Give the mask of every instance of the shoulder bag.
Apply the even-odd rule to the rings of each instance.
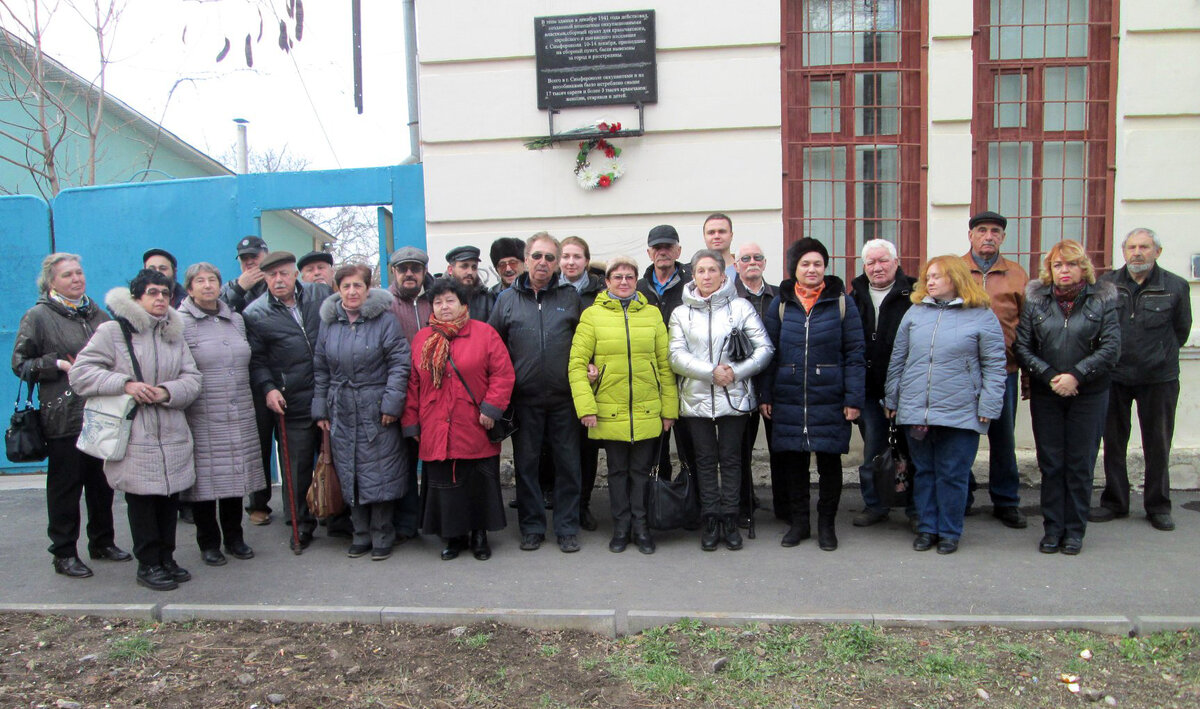
[[[41,426],[39,410],[33,404],[35,385],[22,379],[18,382],[18,390],[13,413],[5,437],[7,459],[14,463],[37,462],[45,459],[48,453],[48,446]],[[23,409],[21,405],[21,395],[22,383],[27,385],[26,396]]]
[[[678,475],[672,480],[665,480],[659,476],[659,464],[663,442],[670,432],[664,432],[658,439],[658,444],[646,489],[646,500],[647,520],[649,527],[658,530],[671,530],[679,528],[689,528],[698,524],[700,516],[700,504],[697,484],[686,466],[682,465]]]
[[[889,422],[888,447],[872,459],[875,489],[881,505],[888,507],[905,507],[912,502],[913,470],[910,458],[900,436],[899,429],[893,420]]]
[[[307,504],[314,517],[323,518],[339,514],[344,508],[344,501],[338,476],[332,460],[329,431],[323,431],[322,443],[318,460],[313,473],[312,481],[306,496]]]
[[[494,443],[499,443],[513,435],[518,428],[514,418],[514,410],[511,403],[500,418],[495,419],[493,426],[487,433],[488,440]],[[448,356],[447,360],[465,389],[478,410],[481,404],[475,397],[452,358]]]
[[[132,424],[138,410],[137,403],[131,395],[123,394],[87,397],[84,405],[82,429],[76,443],[77,449],[91,456],[113,462],[123,460],[131,435]],[[135,381],[143,381],[139,363],[134,352],[130,326],[123,320],[118,320],[129,352]]]

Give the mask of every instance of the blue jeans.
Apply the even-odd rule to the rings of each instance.
[[[970,471],[978,449],[979,434],[971,430],[937,426],[931,426],[922,441],[908,436],[909,448],[914,468],[913,500],[919,517],[918,532],[934,534],[943,539],[957,540],[962,534]]]
[[[1012,373],[1007,375],[1003,408],[1000,417],[991,422],[988,429],[989,451],[989,492],[992,503],[995,508],[1020,506],[1019,487],[1020,482],[1015,453],[1015,415],[1019,394],[1019,373]],[[974,503],[973,491],[978,487],[972,472],[970,479],[966,505],[969,509]]]

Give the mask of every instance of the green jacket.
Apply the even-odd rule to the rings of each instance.
[[[631,441],[653,439],[662,434],[662,419],[675,419],[679,416],[676,381],[669,364],[669,336],[658,309],[649,304],[640,292],[625,310],[619,301],[602,292],[582,314],[572,344],[568,373],[577,416],[598,415],[598,426],[589,429],[589,439]],[[601,372],[594,385],[587,381],[587,366],[593,362]]]

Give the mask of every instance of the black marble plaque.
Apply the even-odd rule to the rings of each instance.
[[[643,10],[535,18],[538,109],[617,104],[653,103],[658,99],[655,54],[655,11]]]

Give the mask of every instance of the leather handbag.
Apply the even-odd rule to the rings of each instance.
[[[26,383],[23,379],[18,382],[18,390],[14,410],[5,437],[7,459],[14,463],[37,462],[46,458],[48,453],[48,445],[41,426],[39,410],[33,404],[35,386],[31,383]],[[21,401],[22,383],[27,385],[26,396],[23,408]]]
[[[511,403],[500,418],[494,419],[493,427],[487,431],[487,439],[494,443],[499,443],[513,435],[519,427],[515,420],[514,409]],[[452,357],[448,357],[448,362],[453,369],[475,406],[479,410],[480,402],[476,398],[454,362]]]
[[[329,431],[323,431],[322,443],[318,460],[313,472],[312,482],[306,496],[307,504],[314,517],[323,518],[339,514],[345,506],[339,479],[332,460],[330,436]]]
[[[754,351],[753,345],[749,338],[741,328],[733,328],[730,333],[728,340],[729,356],[730,361],[735,362],[740,362],[751,358]]]
[[[132,430],[132,424],[138,410],[138,404],[131,395],[123,394],[88,397],[84,405],[82,430],[76,442],[76,448],[84,453],[103,460],[116,462],[124,459]],[[132,332],[127,322],[119,319],[119,323],[127,345],[134,375],[134,381],[144,381],[132,342]]]
[[[872,460],[875,490],[881,505],[885,507],[906,507],[912,502],[913,467],[894,420],[889,423],[888,446]]]
[[[664,432],[658,439],[658,445],[646,490],[646,499],[647,521],[650,528],[658,530],[670,530],[698,525],[700,516],[700,504],[697,484],[689,470],[682,465],[678,475],[672,480],[665,480],[658,475],[659,467],[658,462],[661,458],[661,447],[668,432]]]

